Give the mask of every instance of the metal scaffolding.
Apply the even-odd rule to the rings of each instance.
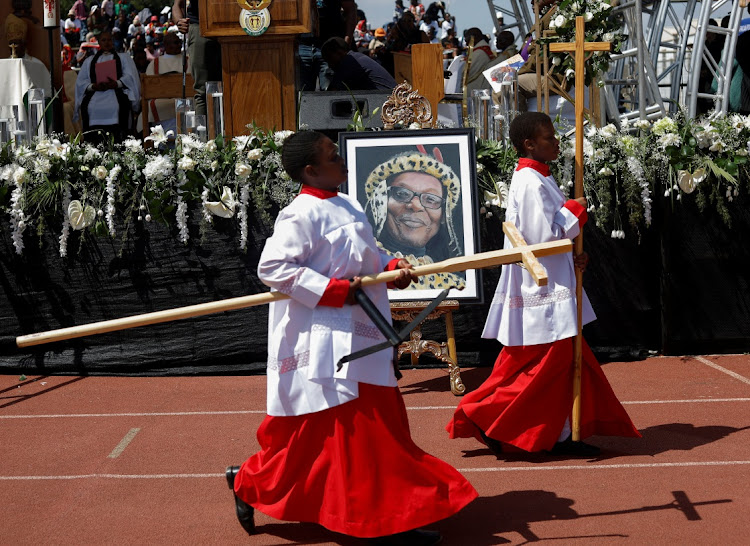
[[[708,99],[713,101],[715,113],[727,112],[733,64],[742,11],[740,0],[655,0],[644,6],[642,0],[626,0],[613,8],[613,16],[622,18],[624,32],[628,37],[621,53],[613,55],[610,70],[603,78],[601,119],[618,124],[626,119],[663,117],[668,111],[674,113],[682,107],[692,118],[698,113],[698,99]],[[509,0],[510,10],[487,0],[497,31],[518,27],[521,38],[535,25],[528,0]],[[714,57],[707,45],[707,36],[711,32],[723,38],[725,44],[718,59]],[[728,27],[711,24],[711,19],[730,6]],[[514,21],[500,27],[494,14],[499,11]]]

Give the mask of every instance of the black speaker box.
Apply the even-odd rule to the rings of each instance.
[[[316,91],[312,92],[302,92],[300,96],[299,117],[299,129],[308,129],[321,131],[335,129],[344,130],[352,120],[358,108],[361,113],[363,123],[366,128],[382,128],[381,114],[383,103],[390,97],[390,93],[382,91]]]

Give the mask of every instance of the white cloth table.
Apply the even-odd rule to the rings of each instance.
[[[0,106],[10,106],[17,105],[19,109],[19,117],[22,122],[27,118],[23,104],[23,97],[30,88],[42,88],[45,92],[45,97],[51,97],[51,79],[50,74],[46,67],[39,59],[27,55],[23,58],[0,59],[0,71],[3,81],[0,85]]]

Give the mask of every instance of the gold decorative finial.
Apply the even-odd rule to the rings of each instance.
[[[433,117],[429,101],[417,91],[413,91],[410,83],[404,82],[396,87],[389,98],[384,103],[381,116],[385,130],[393,129],[397,125],[407,127],[416,122],[420,124],[421,128],[427,128],[432,126]]]

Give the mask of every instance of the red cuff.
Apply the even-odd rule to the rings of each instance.
[[[335,307],[343,307],[347,296],[349,292],[350,283],[348,280],[340,279],[331,279],[317,305]]]
[[[400,260],[399,258],[395,258],[388,262],[388,263],[385,268],[384,271],[393,271],[397,269],[398,269],[397,265]],[[390,282],[386,284],[387,288],[392,289],[396,289],[397,287],[391,282]]]
[[[588,214],[585,207],[575,200],[571,199],[566,202],[564,206],[578,218],[581,229],[584,226],[588,219]]]

